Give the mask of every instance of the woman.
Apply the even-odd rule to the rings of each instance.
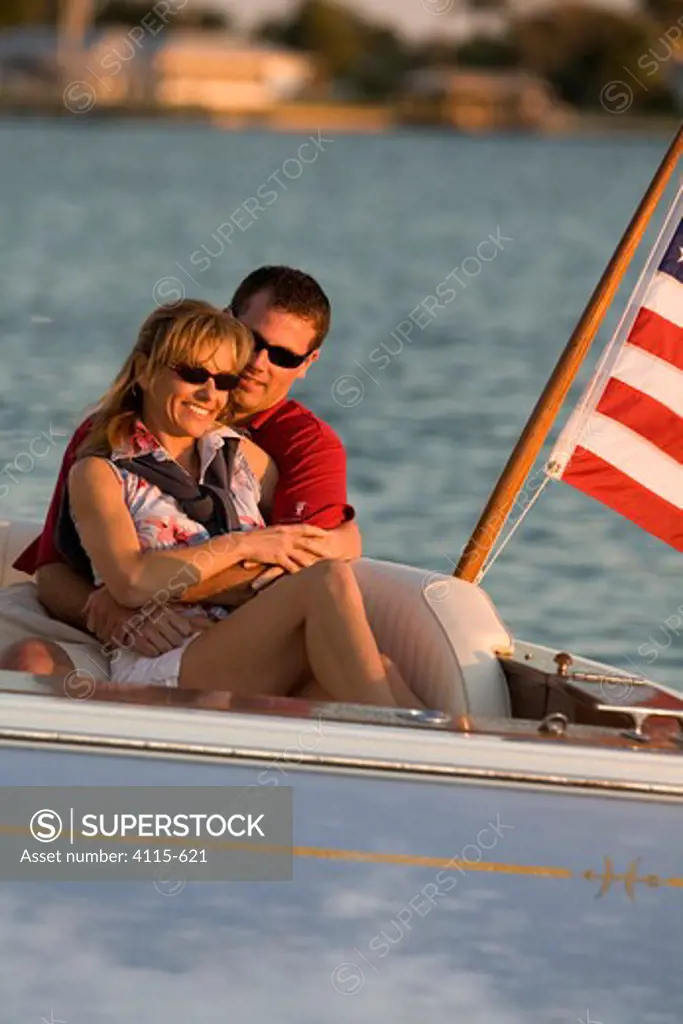
[[[175,307],[160,307],[146,319],[130,356],[97,408],[91,432],[69,477],[69,499],[74,523],[95,575],[119,602],[134,609],[177,590],[178,579],[197,583],[242,562],[281,566],[288,574],[231,614],[221,606],[208,609],[210,628],[201,628],[183,647],[152,659],[127,651],[112,659],[112,679],[119,682],[152,682],[206,689],[226,689],[241,695],[287,695],[311,682],[303,694],[316,698],[394,706],[421,706],[393,666],[380,655],[368,623],[356,579],[349,564],[326,559],[326,532],[307,523],[266,528],[261,514],[274,485],[274,467],[262,450],[230,428],[229,396],[251,355],[253,341],[247,329],[227,313],[197,300],[186,300]],[[186,615],[207,615],[206,607],[184,606]],[[237,447],[233,463],[224,456],[228,446]],[[225,533],[230,523],[239,529]]]

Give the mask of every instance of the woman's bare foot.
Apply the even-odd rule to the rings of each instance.
[[[408,685],[394,663],[388,656],[381,654],[380,656],[386,673],[386,677],[397,705],[404,708],[424,709],[426,706]]]

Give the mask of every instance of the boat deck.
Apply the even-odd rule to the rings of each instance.
[[[182,690],[92,682],[89,692],[74,696],[63,680],[0,672],[0,744],[52,744],[93,751],[287,763],[288,769],[306,766],[335,770],[391,772],[545,785],[597,788],[683,797],[683,697],[670,689],[590,661],[559,654],[531,644],[516,644],[515,655],[502,659],[511,692],[513,717],[490,719],[360,705],[324,704],[289,698],[235,698],[226,692]]]

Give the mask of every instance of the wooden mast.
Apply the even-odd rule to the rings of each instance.
[[[524,483],[545,441],[563,402],[593,341],[683,151],[683,128],[682,124],[592,295],[525,427],[497,483],[463,552],[453,575],[468,581],[476,581],[480,570],[496,541],[518,494]]]

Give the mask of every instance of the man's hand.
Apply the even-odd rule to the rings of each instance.
[[[194,634],[211,627],[213,623],[205,613],[190,617],[179,614],[171,604],[155,606],[152,615],[146,615],[141,612],[118,604],[105,588],[98,588],[89,598],[85,606],[88,630],[104,643],[132,650],[145,657],[155,657],[179,647]]]
[[[200,602],[234,608],[240,606],[255,596],[258,590],[282,574],[272,563],[272,556],[268,559],[258,560],[246,556],[240,565],[234,566],[201,582],[190,585],[179,597],[183,604]],[[309,557],[308,564],[312,564],[319,558],[334,558],[349,560],[360,557],[362,553],[360,532],[355,520],[343,524],[335,529],[322,531],[325,542],[314,557]],[[258,580],[261,586],[251,587]]]
[[[319,560],[331,557],[332,546],[328,532],[316,526],[308,524],[286,524],[251,530],[240,535],[240,541],[245,553],[242,563],[259,562],[266,566],[275,565],[291,573],[297,572],[312,565]]]

